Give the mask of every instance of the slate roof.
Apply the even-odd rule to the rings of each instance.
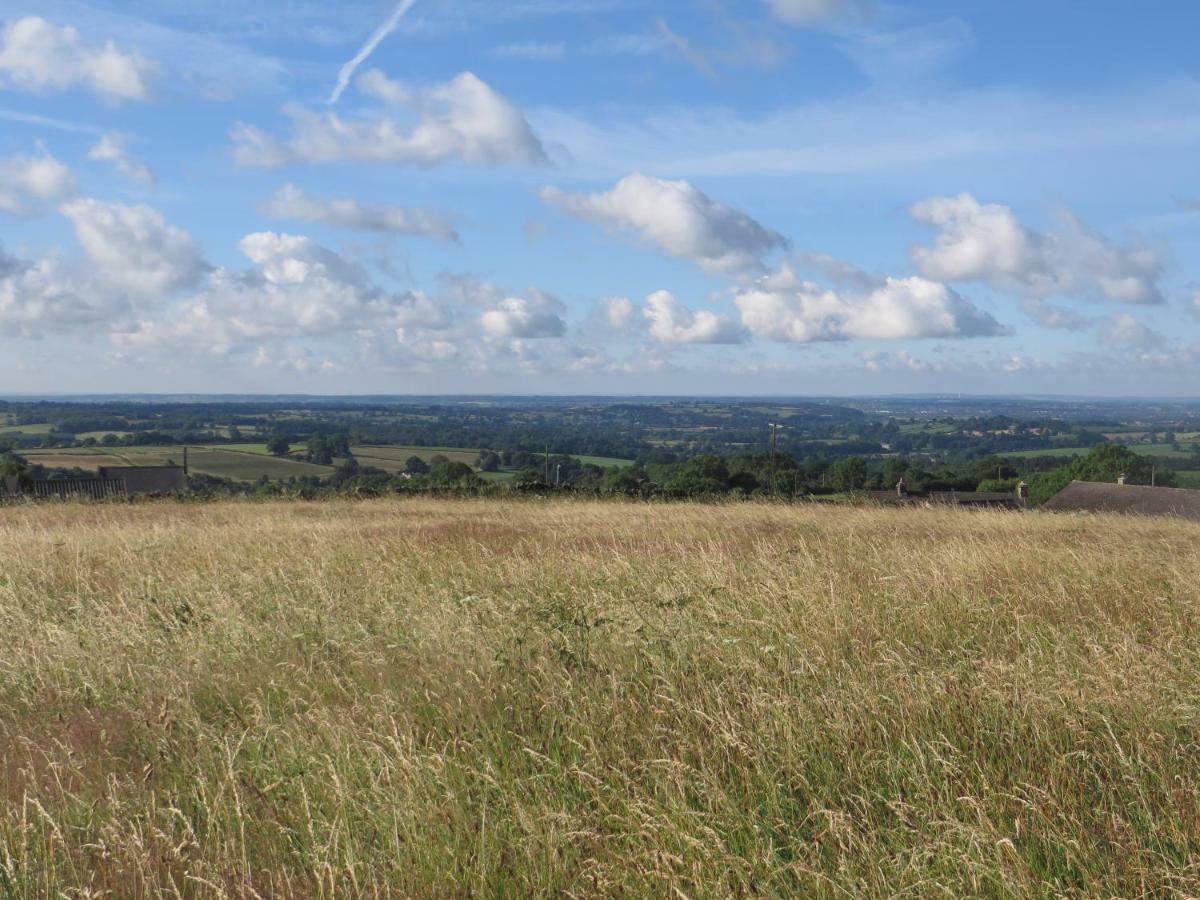
[[[1200,521],[1200,491],[1152,486],[1074,481],[1043,505],[1043,509],[1054,511],[1073,511],[1102,512],[1154,516],[1173,516]]]

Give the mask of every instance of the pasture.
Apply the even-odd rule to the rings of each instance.
[[[8,896],[832,896],[1197,896],[1200,874],[1200,526],[1171,520],[805,505],[390,499],[374,501],[12,505],[0,509],[0,543],[23,549],[0,566],[0,794],[0,892]]]
[[[190,446],[188,450],[190,472],[248,482],[258,480],[265,475],[269,480],[285,480],[290,477],[313,476],[323,477],[333,473],[333,468],[285,458],[281,458],[240,450]],[[22,451],[22,455],[31,463],[49,467],[80,468],[94,471],[101,466],[154,466],[183,463],[183,450],[181,446],[82,448]]]

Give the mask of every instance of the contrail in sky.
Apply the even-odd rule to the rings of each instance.
[[[330,104],[336,103],[347,86],[356,69],[371,55],[384,38],[394,31],[403,17],[411,8],[417,0],[400,0],[390,17],[375,30],[356,55],[342,66],[338,74],[337,83],[328,100]]]

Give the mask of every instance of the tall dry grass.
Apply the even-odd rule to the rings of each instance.
[[[746,896],[1198,896],[1200,882],[1200,527],[1182,522],[914,509],[416,500],[330,503],[13,507],[0,509],[0,896]]]

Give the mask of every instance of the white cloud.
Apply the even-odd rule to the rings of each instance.
[[[744,212],[714,201],[687,181],[668,181],[636,173],[623,178],[611,191],[586,195],[567,193],[555,188],[544,188],[540,195],[544,202],[554,205],[579,218],[612,228],[631,228],[672,256],[690,259],[708,271],[727,273],[761,269],[764,255],[788,245],[783,236],[762,226]]]
[[[494,307],[483,312],[479,320],[484,333],[495,338],[533,339],[562,337],[567,330],[562,318],[565,308],[557,298],[534,289],[528,297],[506,297],[495,303]]]
[[[329,98],[330,105],[336,103],[348,85],[355,71],[374,51],[383,40],[396,29],[400,21],[414,5],[415,0],[400,0],[388,18],[378,26],[354,57],[345,63],[339,71],[336,84]]]
[[[766,0],[768,6],[777,18],[788,24],[804,27],[819,27],[843,21],[850,21],[863,19],[869,15],[874,5],[868,0]]]
[[[0,212],[18,215],[34,213],[42,204],[68,196],[75,191],[75,181],[69,168],[43,150],[37,156],[19,156],[0,160]]]
[[[556,42],[518,42],[494,47],[488,52],[490,56],[501,59],[532,61],[555,61],[563,59],[566,55],[566,48],[564,44]]]
[[[1030,317],[1044,327],[1053,329],[1080,330],[1091,324],[1091,320],[1073,310],[1049,304],[1037,297],[1028,297],[1022,303],[1022,307]]]
[[[166,221],[160,212],[148,206],[130,206],[103,202],[89,198],[79,198],[62,205],[62,212],[73,224],[78,240],[103,281],[112,286],[145,297],[161,296],[196,283],[209,268],[190,234]]]
[[[916,204],[910,209],[915,220],[940,229],[932,247],[914,246],[912,258],[924,276],[941,281],[985,281],[1000,287],[1020,290],[1034,297],[1096,295],[1112,301],[1139,304],[1160,303],[1163,299],[1157,283],[1163,267],[1156,253],[1135,240],[1126,246],[1118,246],[1066,213],[1060,231],[1046,234],[1022,225],[1008,206],[980,203],[968,193],[952,197],[935,197]]]
[[[1144,351],[1162,347],[1167,343],[1166,336],[1152,329],[1128,313],[1120,313],[1107,320],[1101,330],[1102,341],[1108,345]]]
[[[610,327],[619,330],[627,328],[631,323],[636,307],[630,299],[622,297],[614,297],[603,300],[601,304],[601,309],[604,319]]]
[[[669,291],[658,291],[648,297],[642,312],[648,323],[650,336],[661,343],[692,343],[725,344],[741,343],[744,339],[744,332],[730,316],[716,314],[707,310],[692,311],[685,307]]]
[[[706,54],[699,50],[685,37],[673,31],[661,16],[657,20],[657,28],[664,45],[673,49],[683,59],[703,74],[711,78],[716,76],[716,70]]]
[[[152,67],[137,55],[122,52],[109,40],[99,47],[85,43],[76,30],[69,26],[58,26],[38,16],[28,16],[8,22],[0,35],[0,80],[10,86],[37,93],[68,90],[82,85],[107,101],[145,100],[148,92],[145,80]]]
[[[119,311],[119,306],[98,292],[82,290],[73,275],[55,258],[46,258],[36,261],[21,260],[7,255],[0,249],[0,331],[27,338],[37,338],[50,333],[62,334],[92,328],[109,319]]]
[[[255,267],[243,272],[215,269],[202,287],[173,306],[168,313],[144,316],[131,328],[114,336],[120,345],[157,348],[178,346],[208,352],[222,353],[262,346],[264,341],[305,337],[319,338],[348,333],[395,334],[406,328],[437,329],[447,324],[440,310],[422,293],[391,294],[374,285],[363,268],[302,235],[263,232],[246,235],[238,246]]]
[[[154,175],[144,163],[130,155],[126,148],[129,141],[129,137],[112,131],[101,136],[97,143],[90,148],[87,155],[89,160],[108,163],[124,176],[146,185],[152,185],[156,182]]]
[[[799,343],[853,339],[898,340],[907,339],[994,336],[1009,333],[994,318],[945,285],[917,277],[905,278],[885,278],[879,286],[862,292],[832,290],[813,283],[802,282],[789,287],[760,285],[739,292],[735,298],[743,324],[752,334],[764,340]]]
[[[323,198],[310,196],[297,186],[289,183],[281,187],[264,206],[264,212],[276,218],[320,223],[339,228],[367,231],[430,236],[457,242],[460,238],[447,218],[442,214],[417,208],[408,208],[394,205],[364,203],[344,198]]]
[[[240,123],[232,131],[235,160],[244,165],[277,166],[289,163],[326,163],[344,161],[434,166],[456,158],[473,165],[544,164],[547,160],[543,147],[518,108],[469,71],[446,83],[422,90],[391,80],[378,70],[370,70],[355,82],[362,93],[394,106],[404,107],[407,114],[400,121],[385,113],[370,117],[346,119],[331,111],[318,113],[293,104],[283,110],[292,121],[292,135],[283,142],[254,126]]]
[[[959,18],[951,18],[946,20],[892,31],[877,31],[854,34],[839,42],[840,49],[873,81],[894,86],[899,83],[930,77],[959,62],[976,46],[972,29]]]

